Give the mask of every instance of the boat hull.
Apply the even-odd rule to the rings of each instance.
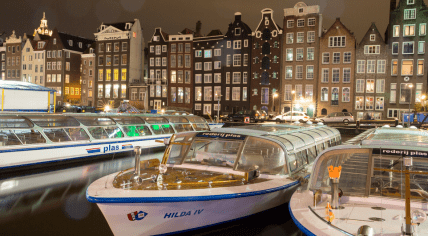
[[[26,169],[56,164],[68,161],[76,161],[91,160],[96,158],[109,157],[113,156],[116,157],[130,155],[135,146],[140,146],[143,150],[160,149],[166,146],[162,143],[156,142],[156,140],[163,140],[164,138],[168,138],[172,135],[160,135],[143,138],[144,137],[88,142],[73,142],[57,144],[50,144],[19,146],[12,148],[4,149],[0,150],[0,171],[14,170],[19,169]]]
[[[269,191],[258,193],[253,195],[246,193],[247,197],[236,197],[218,200],[203,200],[171,202],[141,203],[97,203],[99,207],[106,219],[114,235],[152,235],[176,233],[187,231],[210,226],[242,218],[273,208],[288,202],[292,194],[298,186],[298,182],[293,182],[286,187],[273,191]]]

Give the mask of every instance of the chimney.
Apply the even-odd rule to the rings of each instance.
[[[196,24],[196,33],[197,35],[201,35],[201,31],[200,33],[201,29],[201,25],[202,25],[201,21],[198,21]]]
[[[396,0],[391,0],[390,3],[390,11],[394,11],[397,5]]]
[[[241,13],[240,12],[236,12],[235,15],[235,21],[241,21]]]

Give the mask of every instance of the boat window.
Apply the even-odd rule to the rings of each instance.
[[[162,117],[146,117],[144,118],[146,122],[150,124],[165,123],[169,123],[167,119]]]
[[[189,149],[190,145],[184,145],[174,144],[171,149],[169,158],[168,159],[168,164],[180,164],[187,150]],[[174,142],[181,143],[190,143],[193,139],[195,133],[179,133],[181,134],[176,134],[176,138],[175,138]]]
[[[285,155],[283,149],[276,143],[272,141],[260,138],[254,137],[249,137],[245,145],[241,156],[238,162],[237,170],[244,171],[253,170],[257,165],[262,174],[270,174],[274,175],[279,174],[286,174],[287,172],[286,164],[285,159]]]
[[[15,134],[10,130],[0,130],[0,146],[20,145],[22,144]]]
[[[339,187],[345,196],[364,196],[366,191],[367,174],[369,155],[368,149],[346,149],[344,150],[334,150],[325,152],[322,156],[318,157],[316,164],[314,167],[309,188],[315,191],[320,190],[324,193],[330,193],[331,187],[330,179],[328,170],[331,165],[334,168],[341,166],[342,168],[339,183]]]
[[[158,135],[161,134],[171,134],[175,133],[171,125],[169,124],[154,124],[156,125],[151,125],[152,131],[153,129],[154,134]]]
[[[193,123],[192,125],[195,130],[197,131],[201,131],[210,130],[209,127],[210,126],[206,123]]]
[[[204,118],[197,116],[188,116],[187,118],[190,122],[195,123],[206,123],[206,120]]]
[[[123,125],[138,124],[145,124],[146,122],[142,119],[138,117],[133,116],[131,117],[111,117],[113,120],[119,124]]]
[[[193,131],[192,125],[188,124],[173,124],[173,125],[177,132],[180,132]]]
[[[37,125],[41,127],[61,127],[80,126],[80,124],[75,118],[66,116],[29,116],[26,118],[28,118]]]
[[[202,164],[202,165],[219,166],[233,168],[235,162],[238,155],[238,151],[243,141],[228,140],[218,139],[208,139],[198,138],[194,140],[194,141],[184,161],[185,163]]]
[[[74,141],[89,140],[89,136],[87,134],[82,128],[60,128],[58,129],[44,129],[43,131],[48,138],[53,142],[61,142]]]
[[[107,127],[92,127],[88,128],[89,133],[91,134],[93,138],[98,139],[104,139],[121,138],[124,136],[122,132],[118,127],[114,126],[109,126]]]
[[[19,145],[22,143],[23,144],[29,144],[46,143],[46,139],[41,135],[39,131],[31,129],[18,129],[16,130],[11,130],[10,132],[14,133],[16,136],[21,142],[21,143],[16,143],[16,138],[15,140],[11,140],[11,143],[7,145]]]
[[[385,154],[385,152],[381,152],[375,149],[372,153],[382,153],[384,154],[373,154],[374,162],[373,169],[373,173],[371,180],[370,195],[387,197],[405,199],[405,174],[397,171],[404,171],[407,169],[403,165],[403,158],[407,156],[400,153],[390,154]],[[410,173],[410,194],[412,200],[420,200],[424,201],[428,200],[428,188],[427,175],[425,175]],[[416,156],[417,151],[412,153],[416,155],[412,157],[413,161],[411,171],[418,172],[428,172],[428,161],[426,160],[426,156],[422,157]],[[392,170],[397,172],[390,172],[385,170]],[[427,152],[421,152],[422,156]],[[403,151],[412,154],[406,150]]]
[[[76,119],[86,126],[104,126],[115,125],[115,122],[111,119],[107,117],[100,117],[80,116],[76,116]]]
[[[175,116],[170,116],[166,118],[172,123],[186,123],[188,124],[189,122],[185,117]]]
[[[7,116],[5,117],[0,117],[0,128],[29,128],[33,127],[33,124],[26,119],[22,117],[17,117]]]
[[[136,126],[128,125],[130,126],[124,126],[122,127],[124,131],[128,137],[141,136],[145,136],[152,135],[152,133],[148,127],[144,125],[140,125]]]
[[[298,167],[298,161],[296,159],[296,155],[293,153],[289,153],[288,156],[288,160],[290,168],[291,173],[292,172],[295,171]]]
[[[308,159],[311,164],[315,159],[317,155],[316,154],[316,150],[315,146],[313,146],[307,149],[308,153]]]
[[[321,144],[316,145],[317,153],[318,156],[324,149],[324,144],[323,143]]]

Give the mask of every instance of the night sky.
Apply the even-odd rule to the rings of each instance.
[[[31,34],[39,26],[43,13],[46,12],[49,29],[56,27],[60,31],[93,39],[93,34],[102,22],[108,23],[128,21],[138,17],[142,25],[145,41],[149,41],[156,27],[160,27],[169,34],[176,34],[186,28],[194,30],[197,20],[202,21],[202,34],[206,35],[213,29],[220,29],[224,35],[227,29],[228,24],[234,20],[234,12],[242,12],[242,19],[254,31],[261,19],[261,9],[270,8],[274,10],[274,20],[283,28],[283,9],[293,7],[299,0],[167,0],[14,0],[12,1],[3,1],[0,8],[0,32],[5,31],[8,37],[14,29],[18,35]],[[342,21],[356,35],[358,43],[369,28],[371,22],[375,22],[382,35],[386,29],[389,17],[389,0],[305,0],[306,5],[320,5],[323,16],[323,28],[329,28],[334,21],[336,17],[340,17]]]

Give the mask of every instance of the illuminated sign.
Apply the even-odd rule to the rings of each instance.
[[[196,137],[213,138],[227,139],[242,140],[246,140],[244,139],[248,136],[244,135],[236,134],[223,133],[207,132],[197,133]]]
[[[382,149],[373,149],[373,154],[390,155],[408,156],[417,157],[428,157],[428,152],[422,151],[408,150]]]

